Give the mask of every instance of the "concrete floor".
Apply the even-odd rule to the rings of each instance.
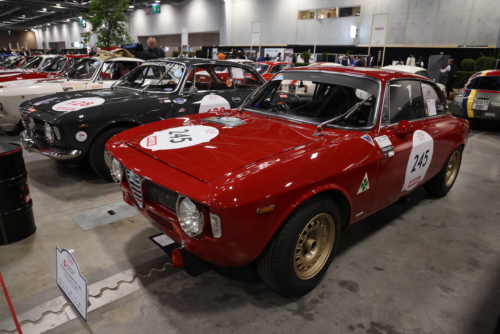
[[[300,332],[390,334],[491,333],[500,314],[500,159],[500,123],[472,122],[473,131],[464,155],[460,174],[454,187],[447,197],[440,199],[431,198],[422,190],[416,191],[411,204],[395,204],[343,232],[339,251],[323,281],[314,291],[299,299],[286,299],[266,287],[254,273],[251,266],[242,268],[218,268],[193,278],[180,269],[171,268],[143,280],[143,288],[90,313],[87,323],[78,318],[53,329],[47,333],[253,333],[296,333]],[[73,249],[83,274],[91,284],[130,268],[143,272],[153,266],[159,267],[169,258],[147,238],[159,232],[140,215],[107,225],[84,231],[71,219],[70,214],[122,200],[118,185],[104,182],[85,167],[72,168],[60,166],[53,161],[24,152],[38,230],[34,235],[18,243],[0,247],[0,270],[6,280],[16,311],[20,313],[62,295],[55,281],[55,247]],[[0,294],[0,321],[10,317],[5,301]],[[17,137],[0,132],[0,141],[17,142]]]

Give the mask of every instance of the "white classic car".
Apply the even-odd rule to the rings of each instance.
[[[18,110],[20,104],[25,101],[37,97],[62,92],[81,90],[91,90],[95,89],[108,88],[124,75],[144,61],[136,58],[122,57],[117,58],[111,58],[103,61],[97,58],[83,58],[64,73],[63,77],[52,79],[44,79],[24,80],[20,82],[10,82],[3,84],[0,88],[0,117],[4,118],[9,123],[17,125],[21,123],[21,116]]]
[[[423,76],[430,79],[429,73],[428,73],[427,69],[421,67],[404,65],[388,65],[390,66],[381,67],[381,69],[385,70],[398,71],[411,73]],[[446,86],[442,84],[438,83],[436,83],[442,91],[445,95],[446,93]]]
[[[32,58],[24,63],[19,67],[14,69],[10,69],[0,70],[0,76],[5,73],[5,74],[10,73],[14,73],[30,71],[42,71],[44,67],[46,67],[54,58],[59,57],[56,55],[39,55]]]

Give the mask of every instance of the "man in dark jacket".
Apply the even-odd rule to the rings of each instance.
[[[358,55],[358,59],[356,63],[355,64],[356,67],[365,67],[365,61],[361,55]]]
[[[153,58],[165,58],[165,54],[164,51],[156,46],[156,42],[155,38],[151,37],[147,40],[148,49],[147,47],[144,51],[144,52],[148,54]]]
[[[453,92],[452,86],[456,79],[457,75],[457,68],[455,64],[454,65],[454,60],[450,58],[448,61],[448,66],[444,69],[440,69],[441,73],[449,72],[448,75],[448,79],[446,87],[447,98],[450,98],[450,93]]]

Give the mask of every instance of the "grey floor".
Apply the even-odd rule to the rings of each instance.
[[[472,122],[473,131],[465,151],[461,170],[457,182],[446,198],[432,199],[422,189],[415,192],[412,203],[395,204],[343,232],[339,251],[322,283],[312,292],[300,299],[286,299],[267,288],[255,275],[252,267],[236,268],[218,268],[193,278],[181,270],[172,268],[143,280],[144,288],[90,313],[88,322],[76,319],[53,329],[47,333],[294,333],[300,332],[390,334],[491,333],[500,314],[500,159],[500,123]],[[147,238],[159,232],[140,215],[83,231],[70,216],[83,211],[122,201],[118,185],[103,182],[86,167],[63,167],[51,160],[24,152],[38,230],[34,235],[18,243],[0,247],[0,271],[6,281],[17,312],[21,313],[61,295],[55,283],[55,247],[72,249],[83,273],[90,284],[131,268],[143,272],[168,260],[167,256]],[[0,294],[0,321],[10,316],[4,299]],[[17,138],[0,131],[0,141],[16,142]]]

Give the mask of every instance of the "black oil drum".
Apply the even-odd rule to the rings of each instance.
[[[0,142],[0,245],[4,245],[16,242],[25,239],[34,233],[36,229],[32,207],[33,204],[30,196],[26,170],[23,158],[22,149],[21,145]]]

